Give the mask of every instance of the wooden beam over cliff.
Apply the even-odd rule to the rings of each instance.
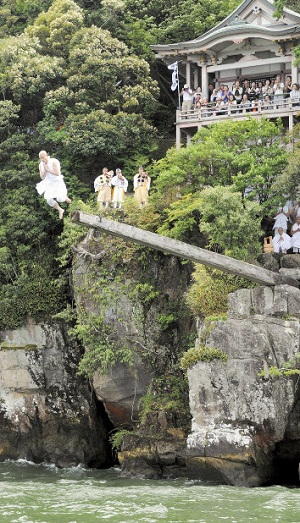
[[[102,231],[110,235],[119,237],[127,241],[131,241],[158,250],[198,263],[224,271],[264,285],[271,286],[286,284],[295,287],[299,287],[299,283],[295,279],[273,272],[262,267],[250,264],[227,256],[216,253],[176,240],[132,226],[124,223],[111,220],[98,216],[85,213],[81,211],[75,211],[72,215],[72,222],[91,228]]]

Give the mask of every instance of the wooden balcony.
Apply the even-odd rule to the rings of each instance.
[[[270,119],[282,118],[286,127],[292,132],[295,119],[300,116],[300,100],[297,104],[289,98],[282,100],[273,101],[267,107],[262,101],[258,100],[249,107],[243,107],[240,105],[228,107],[226,106],[218,107],[214,104],[208,104],[199,108],[192,109],[191,111],[185,112],[177,110],[176,115],[176,146],[180,147],[182,131],[187,134],[187,143],[196,130],[200,129],[201,127],[231,119],[238,121],[250,118],[260,119],[263,117]]]

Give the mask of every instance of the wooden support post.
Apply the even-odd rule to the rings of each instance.
[[[158,250],[198,263],[218,269],[227,273],[231,273],[236,275],[263,285],[272,286],[286,284],[295,287],[299,287],[298,281],[290,277],[279,274],[263,268],[263,267],[254,265],[223,255],[216,253],[176,240],[154,233],[116,221],[106,219],[99,216],[90,215],[81,211],[75,211],[72,215],[72,222],[99,230],[111,235],[119,237],[127,241],[131,241]]]

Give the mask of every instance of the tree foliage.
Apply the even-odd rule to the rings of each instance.
[[[239,4],[238,0],[182,2],[151,0],[146,3],[139,0],[105,0],[101,2],[86,0],[29,0],[0,0],[0,188],[0,273],[2,302],[14,304],[11,309],[2,307],[2,312],[11,310],[14,326],[16,318],[21,324],[25,313],[24,300],[29,303],[28,312],[38,317],[60,310],[65,291],[56,257],[62,226],[56,215],[35,192],[35,185],[38,180],[37,153],[42,148],[59,158],[71,197],[76,201],[87,198],[91,191],[93,180],[103,165],[126,167],[132,172],[141,162],[150,166],[153,153],[160,137],[154,125],[161,121],[164,127],[166,113],[158,102],[159,90],[154,75],[163,85],[163,71],[156,66],[150,44],[192,39],[207,30],[225,17]],[[284,193],[283,185],[274,187],[288,160],[280,142],[281,126],[263,120],[257,123],[249,121],[238,124],[231,123],[200,130],[191,145],[178,151],[172,149],[151,170],[153,193],[149,214],[140,212],[138,219],[133,205],[127,217],[134,224],[136,220],[148,229],[158,228],[163,233],[242,258],[255,255],[260,235],[259,223],[262,215],[272,210]],[[296,161],[290,160],[287,171],[291,185],[297,176]]]
[[[39,181],[38,166],[38,151],[42,149],[59,158],[71,197],[84,198],[91,192],[91,183],[105,163],[122,165],[136,156],[135,147],[148,158],[155,146],[156,131],[152,123],[159,89],[150,76],[150,68],[147,62],[134,55],[124,43],[113,37],[107,30],[86,23],[88,6],[72,0],[56,0],[52,2],[0,2],[0,9],[5,16],[0,23],[0,29],[11,28],[0,41],[0,158],[1,162],[0,181],[0,232],[1,272],[2,327],[8,324],[11,316],[11,327],[22,323],[26,313],[39,318],[57,312],[62,306],[65,290],[56,259],[58,239],[62,226],[56,215],[36,193],[35,184]],[[12,307],[6,306],[8,299]]]
[[[241,122],[229,121],[204,128],[197,132],[191,145],[179,150],[171,149],[167,152],[166,157],[158,161],[155,167],[157,178],[155,184],[158,194],[171,200],[175,201],[178,195],[186,195],[192,191],[201,190],[207,186],[213,187],[218,185],[225,186],[231,185],[242,194],[243,199],[257,201],[264,206],[266,212],[274,207],[282,196],[275,193],[274,186],[275,180],[287,164],[287,153],[282,144],[282,126],[280,122],[276,124],[266,119],[259,121],[250,119]],[[169,187],[173,188],[170,195]]]

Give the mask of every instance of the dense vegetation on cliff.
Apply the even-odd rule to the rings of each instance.
[[[154,60],[149,44],[190,39],[207,30],[230,13],[240,2],[235,0],[183,2],[153,0],[147,3],[137,0],[74,1],[70,0],[40,1],[0,0],[0,160],[0,203],[0,328],[14,327],[23,323],[29,314],[39,320],[61,311],[71,297],[66,275],[70,244],[76,243],[77,235],[72,228],[63,225],[36,192],[35,185],[38,180],[38,151],[44,148],[60,159],[68,188],[76,206],[93,201],[92,182],[103,165],[122,166],[130,181],[139,163],[147,165],[153,181],[152,202],[146,215],[140,214],[129,201],[124,219],[131,223],[242,258],[254,258],[258,250],[262,221],[273,209],[288,183],[292,186],[298,175],[297,148],[284,175],[280,176],[287,162],[286,154],[279,144],[280,124],[249,125],[245,136],[245,125],[218,127],[199,132],[190,148],[175,151],[172,147],[165,157],[155,162],[163,153],[157,150],[163,139],[170,137],[174,116],[172,105],[176,101],[170,90],[170,73],[163,64]],[[256,141],[250,152],[236,153],[245,146],[246,141]],[[251,192],[245,199],[243,190],[250,185]],[[239,220],[235,218],[237,208]]]
[[[19,327],[31,316],[38,321],[60,316],[72,323],[74,333],[86,350],[79,371],[90,377],[98,367],[104,372],[118,362],[132,362],[137,355],[155,369],[150,389],[143,402],[142,417],[145,428],[152,412],[163,411],[175,416],[184,428],[189,423],[187,383],[179,366],[180,355],[193,345],[190,325],[193,315],[206,317],[205,334],[225,310],[227,293],[246,283],[236,278],[200,266],[194,271],[193,282],[184,305],[182,297],[171,300],[164,287],[166,277],[158,270],[163,264],[161,255],[114,240],[91,242],[96,255],[102,249],[107,257],[98,265],[90,264],[83,287],[71,280],[72,251],[87,232],[71,224],[66,211],[64,224],[36,193],[35,185],[38,181],[38,152],[43,148],[59,159],[73,203],[71,209],[81,208],[92,213],[98,212],[93,191],[93,181],[106,163],[110,168],[122,167],[132,190],[132,179],[139,164],[145,164],[152,179],[150,203],[147,208],[139,209],[132,198],[128,198],[122,213],[111,213],[112,218],[241,259],[253,261],[261,249],[261,239],[279,202],[288,194],[295,196],[300,172],[300,149],[295,145],[293,153],[288,154],[283,146],[281,123],[255,122],[226,123],[199,131],[188,147],[176,151],[172,146],[166,153],[166,146],[174,143],[174,111],[178,98],[170,89],[170,71],[154,57],[149,45],[193,39],[226,17],[241,0],[149,0],[0,0],[0,329]],[[121,295],[130,298],[139,330],[144,333],[146,322],[156,321],[157,330],[152,332],[147,346],[122,344],[114,338],[116,328],[107,321],[105,310],[118,310]],[[124,314],[118,317],[119,326],[125,333],[128,317]],[[299,1],[291,0],[285,5],[300,11]],[[93,301],[99,309],[92,312],[84,306]],[[74,304],[74,298],[81,294],[81,299]],[[191,276],[190,268],[182,273]]]

